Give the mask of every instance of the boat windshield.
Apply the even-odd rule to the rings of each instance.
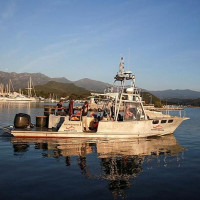
[[[140,120],[144,119],[144,113],[140,103],[132,102],[124,102],[124,113],[123,117],[124,115],[124,120]]]

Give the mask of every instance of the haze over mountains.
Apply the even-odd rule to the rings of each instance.
[[[4,85],[8,84],[9,80],[11,80],[13,84],[14,89],[17,90],[20,88],[26,88],[28,84],[29,78],[31,77],[34,84],[34,86],[39,85],[44,85],[51,81],[63,83],[70,83],[83,88],[90,91],[101,92],[103,92],[106,87],[111,86],[111,84],[86,78],[75,81],[71,81],[65,78],[66,77],[52,78],[47,76],[41,73],[20,73],[10,72],[12,73],[4,72],[0,71],[0,83],[3,83]],[[185,90],[180,90],[176,89],[178,90],[173,90],[153,91],[147,91],[158,97],[162,99],[170,98],[185,99],[195,99],[200,98],[200,92],[187,89]]]

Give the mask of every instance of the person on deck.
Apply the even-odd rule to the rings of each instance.
[[[63,100],[60,100],[56,107],[57,110],[56,115],[62,115],[62,109],[64,108],[63,105]]]
[[[60,100],[56,107],[56,108],[58,111],[62,111],[63,107],[62,103],[63,105],[63,100]]]
[[[69,103],[69,115],[70,119],[71,117],[74,113],[74,111],[73,107],[74,101],[71,99]]]
[[[125,115],[125,119],[127,120],[131,118],[132,117],[133,119],[133,114],[130,110],[130,106],[128,105],[126,106]]]
[[[82,120],[82,122],[83,132],[84,130],[89,131],[89,130],[87,122],[88,107],[88,102],[86,100],[81,110]]]
[[[113,104],[114,103],[110,102],[108,104],[108,116],[109,120],[112,120],[113,122],[114,118],[114,109]]]

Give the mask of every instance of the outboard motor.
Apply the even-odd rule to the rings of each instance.
[[[30,115],[23,113],[19,113],[17,114],[16,115],[14,121],[14,127],[17,128],[28,128],[26,127],[31,126],[31,119]]]

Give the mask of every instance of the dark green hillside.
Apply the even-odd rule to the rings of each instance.
[[[143,101],[145,101],[146,104],[152,104],[150,103],[154,104],[155,107],[162,107],[162,104],[159,98],[155,96],[148,92],[142,92],[141,94]]]
[[[191,99],[185,99],[171,98],[165,98],[167,99],[163,99],[164,104],[167,105],[165,104],[170,105],[187,105],[188,102],[191,102]]]
[[[190,106],[199,107],[200,107],[200,98],[192,100],[191,100],[186,103],[186,105]]]
[[[49,82],[43,85],[39,85],[35,86],[36,95],[38,96],[42,96],[43,97],[48,98],[50,94],[51,94],[57,95],[58,99],[60,97],[67,97],[67,96],[78,99],[80,98],[84,98],[90,95],[90,92],[84,88],[78,87],[71,83],[63,83],[52,81]]]
[[[179,99],[173,98],[171,99],[167,99],[163,100],[163,103],[169,105],[180,105],[187,106],[200,107],[200,98],[194,99],[193,100],[189,99]]]

